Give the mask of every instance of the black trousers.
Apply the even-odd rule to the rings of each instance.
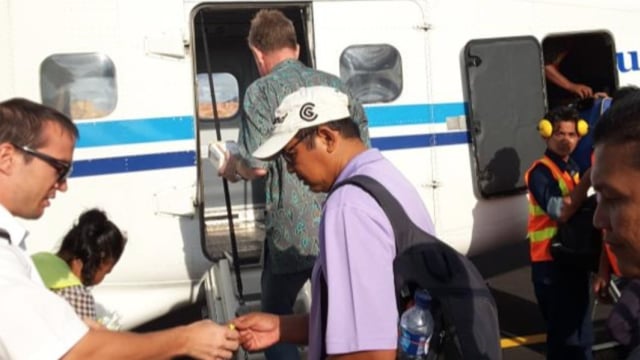
[[[538,262],[532,264],[532,277],[536,298],[547,327],[547,360],[592,360],[593,331],[591,318],[590,285],[590,271],[555,264],[552,260],[548,262]]]

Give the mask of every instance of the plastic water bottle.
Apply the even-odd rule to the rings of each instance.
[[[420,359],[425,358],[429,350],[429,343],[433,333],[434,321],[430,309],[431,297],[427,291],[422,289],[416,291],[414,298],[415,302],[414,306],[406,310],[400,317],[400,329],[398,349],[398,359]]]
[[[121,328],[120,320],[121,318],[120,314],[115,311],[112,312],[99,318],[98,317],[98,322],[105,326],[108,329],[114,331],[119,331]]]

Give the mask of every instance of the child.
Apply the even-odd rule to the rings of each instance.
[[[43,252],[32,255],[33,260],[46,287],[57,293],[69,302],[81,318],[88,318],[92,320],[97,320],[95,302],[89,288],[100,283],[113,268],[119,259],[124,249],[126,239],[116,225],[108,220],[104,212],[96,209],[92,209],[81,214],[78,221],[65,236],[57,254]]]

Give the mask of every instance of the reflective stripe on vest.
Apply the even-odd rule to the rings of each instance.
[[[542,209],[530,193],[528,199],[529,203],[528,232],[528,238],[530,242],[530,253],[532,262],[547,261],[552,260],[550,249],[550,244],[551,240],[557,231],[557,222],[547,215],[546,211]],[[535,161],[525,174],[525,181],[528,187],[530,172],[539,164],[546,166],[550,171],[555,181],[557,181],[563,197],[567,196],[573,189],[575,185],[579,182],[579,177],[577,173],[574,177],[562,170],[548,157],[544,156],[542,159]]]

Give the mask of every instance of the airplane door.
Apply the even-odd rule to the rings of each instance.
[[[543,70],[539,44],[534,37],[473,40],[467,43],[460,56],[463,88],[465,92],[463,116],[446,118],[446,131],[433,137],[439,142],[434,148],[437,176],[435,195],[438,206],[436,229],[438,235],[461,252],[471,255],[479,253],[495,244],[524,238],[524,234],[512,237],[526,229],[526,200],[524,194],[524,174],[530,164],[543,153],[543,144],[537,135],[536,126],[544,113]],[[495,235],[498,226],[508,237],[498,239]]]
[[[545,114],[543,67],[540,46],[534,37],[512,37],[506,38],[471,40],[464,49],[464,58],[466,69],[469,110],[470,133],[475,163],[475,171],[474,178],[478,193],[484,198],[521,192],[525,190],[524,174],[532,162],[541,156],[544,150],[544,144],[537,135],[536,127],[538,122]]]
[[[433,188],[426,185],[433,182],[432,150],[428,133],[433,121],[428,89],[429,79],[428,72],[424,10],[420,6],[418,2],[405,0],[387,1],[313,1],[313,32],[315,43],[316,68],[339,76],[347,85],[353,94],[364,106],[369,122],[369,129],[372,146],[381,150],[409,179],[418,188],[428,209],[434,214]]]
[[[242,3],[214,3],[201,4],[193,10],[193,52],[195,71],[194,78],[197,106],[198,137],[202,156],[199,163],[200,179],[200,215],[204,218],[205,250],[210,259],[220,259],[233,251],[230,239],[232,235],[237,239],[239,256],[242,263],[259,263],[265,234],[264,215],[265,187],[264,178],[248,182],[228,183],[226,191],[214,165],[206,157],[208,144],[218,140],[218,131],[222,141],[236,141],[243,112],[242,104],[246,90],[260,75],[246,41],[252,19],[258,8]],[[294,24],[300,46],[300,61],[310,64],[308,37],[306,31],[309,9],[306,3],[290,3],[278,7]],[[229,203],[233,223],[229,222],[227,208]]]

